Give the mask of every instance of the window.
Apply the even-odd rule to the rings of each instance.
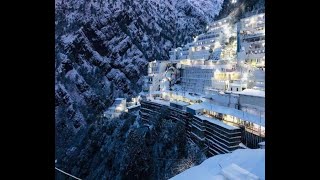
[[[235,90],[238,91],[238,88]]]
[[[231,86],[231,90],[232,92],[232,88]]]

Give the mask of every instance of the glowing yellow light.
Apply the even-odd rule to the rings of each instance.
[[[250,24],[252,24],[256,21],[255,20],[253,16],[250,20]]]

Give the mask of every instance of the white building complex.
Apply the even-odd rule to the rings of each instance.
[[[249,147],[255,148],[259,147],[258,143],[263,142],[265,137],[265,24],[265,14],[258,14],[256,15],[242,19],[236,23],[229,17],[216,21],[207,27],[207,32],[194,37],[194,41],[183,46],[173,49],[169,53],[170,59],[167,61],[154,61],[149,63],[148,70],[148,76],[146,76],[142,94],[146,101],[142,104],[141,111],[144,121],[148,122],[150,117],[148,108],[159,108],[160,106],[168,106],[173,112],[176,107],[183,116],[175,116],[175,118],[188,118],[181,121],[189,125],[188,132],[192,141],[201,143],[208,147],[211,155],[230,152],[238,148],[239,141],[234,138],[241,138],[241,143]],[[222,135],[213,135],[219,131]],[[239,136],[240,130],[243,131]],[[153,102],[148,104],[149,101]]]
[[[126,98],[116,98],[114,102],[111,107],[110,107],[103,113],[103,117],[110,118],[110,119],[115,118],[121,117],[120,116],[121,114],[125,112],[131,112],[136,111],[139,107],[140,109],[140,98],[139,96],[135,98],[131,98],[131,101],[128,102]]]
[[[112,118],[119,117],[122,112],[127,112],[126,99],[124,98],[116,98],[112,106],[108,108],[108,110],[104,112],[104,117],[108,117]]]

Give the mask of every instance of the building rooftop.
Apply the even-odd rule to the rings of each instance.
[[[234,93],[253,96],[265,97],[265,91],[253,89],[246,89],[240,92],[234,92]]]
[[[154,99],[149,101],[153,102],[163,105],[170,106],[170,102],[168,101],[158,99]]]
[[[201,103],[195,104],[188,106],[187,107],[191,109],[196,110],[204,109],[213,111],[219,113],[230,115],[241,119],[247,121],[263,126],[265,126],[265,119],[266,118],[255,115],[236,109],[223,106],[221,106],[207,102],[203,102]]]
[[[170,101],[170,103],[172,103],[177,104],[183,106],[187,106],[190,104],[185,102],[179,101]]]
[[[114,100],[125,100],[125,98],[117,98]]]
[[[241,19],[241,21],[249,20],[253,18],[259,17],[263,17],[265,14],[266,13],[262,13],[258,14],[252,15],[251,16],[244,18]]]
[[[200,95],[196,96],[198,95],[190,95],[188,91],[185,92],[181,91],[165,91],[169,93],[171,92],[173,94],[185,97],[186,98],[193,101],[201,100],[201,96]]]
[[[192,180],[196,179],[199,180],[216,179],[219,174],[224,178],[221,179],[226,179],[225,177],[228,172],[233,174],[241,172],[245,172],[241,169],[244,169],[246,173],[240,173],[241,175],[245,174],[249,175],[249,173],[257,177],[261,180],[265,179],[265,149],[238,149],[230,153],[217,155],[207,159],[199,165],[186,170],[170,179],[173,180]],[[243,176],[240,176],[239,179],[253,179],[255,178],[248,178],[248,176],[244,178],[240,178]],[[236,167],[231,164],[235,164],[239,167]],[[225,169],[225,173],[221,172]]]
[[[201,104],[203,103],[195,103],[197,104],[193,104],[189,106],[186,106],[191,109],[196,110],[204,109],[205,107]]]
[[[207,120],[207,121],[222,127],[229,130],[235,130],[240,128],[232,126],[231,126],[224,123],[219,120],[215,119],[217,118],[212,118],[202,115],[195,115],[195,117],[197,117],[203,120]]]

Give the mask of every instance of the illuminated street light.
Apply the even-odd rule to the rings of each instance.
[[[255,20],[253,16],[250,20],[250,24],[252,24],[256,21]]]

